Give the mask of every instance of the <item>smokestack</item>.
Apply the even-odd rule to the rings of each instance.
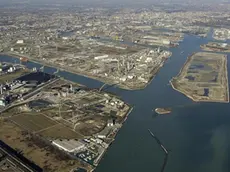
[[[1,84],[0,89],[0,93],[2,96],[3,92],[3,89]]]

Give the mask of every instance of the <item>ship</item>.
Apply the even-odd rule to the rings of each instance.
[[[28,62],[28,58],[24,57],[20,57],[20,61],[24,62]]]

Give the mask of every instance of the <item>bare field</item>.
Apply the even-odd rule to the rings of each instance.
[[[43,130],[44,129],[52,126],[58,123],[52,120],[41,114],[36,114],[36,115],[32,113],[30,114],[24,114],[26,113],[18,115],[17,116],[13,116],[9,118],[11,120],[24,129],[34,132],[35,131]]]
[[[39,134],[46,138],[52,138],[54,139],[56,138],[65,139],[63,138],[68,139],[78,139],[84,137],[79,134],[75,132],[69,128],[61,124],[58,124],[54,126],[44,130],[40,132],[37,133]]]
[[[70,159],[65,159],[65,160],[58,157],[56,153],[53,152],[45,146],[41,146],[41,144],[39,147],[31,141],[29,140],[27,135],[23,135],[23,130],[21,129],[16,125],[10,122],[3,122],[3,120],[0,120],[0,139],[10,146],[15,149],[21,150],[23,155],[27,158],[29,159],[39,166],[45,170],[43,171],[56,172],[68,172],[72,169],[78,167],[82,167],[82,165],[78,161],[74,161]]]
[[[78,132],[85,136],[89,136],[99,132],[104,129],[105,126],[107,122],[106,118],[98,116],[99,117],[90,118],[79,121],[77,124],[75,124],[74,130]]]

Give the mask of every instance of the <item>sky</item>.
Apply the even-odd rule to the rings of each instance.
[[[43,4],[57,4],[55,3],[64,4],[72,4],[81,5],[81,4],[85,5],[85,4],[89,5],[93,4],[91,5],[109,4],[113,5],[127,4],[125,5],[131,4],[129,5],[136,4],[145,4],[145,5],[149,4],[153,5],[157,3],[157,4],[162,3],[162,4],[165,3],[172,4],[180,2],[181,3],[190,3],[195,4],[214,3],[212,4],[217,3],[226,2],[230,3],[230,0],[0,0],[0,5],[16,3]]]

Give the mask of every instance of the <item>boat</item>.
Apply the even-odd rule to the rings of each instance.
[[[20,61],[24,62],[28,62],[28,58],[24,57],[20,57]]]
[[[185,53],[183,52],[185,51],[181,51],[181,54]]]

